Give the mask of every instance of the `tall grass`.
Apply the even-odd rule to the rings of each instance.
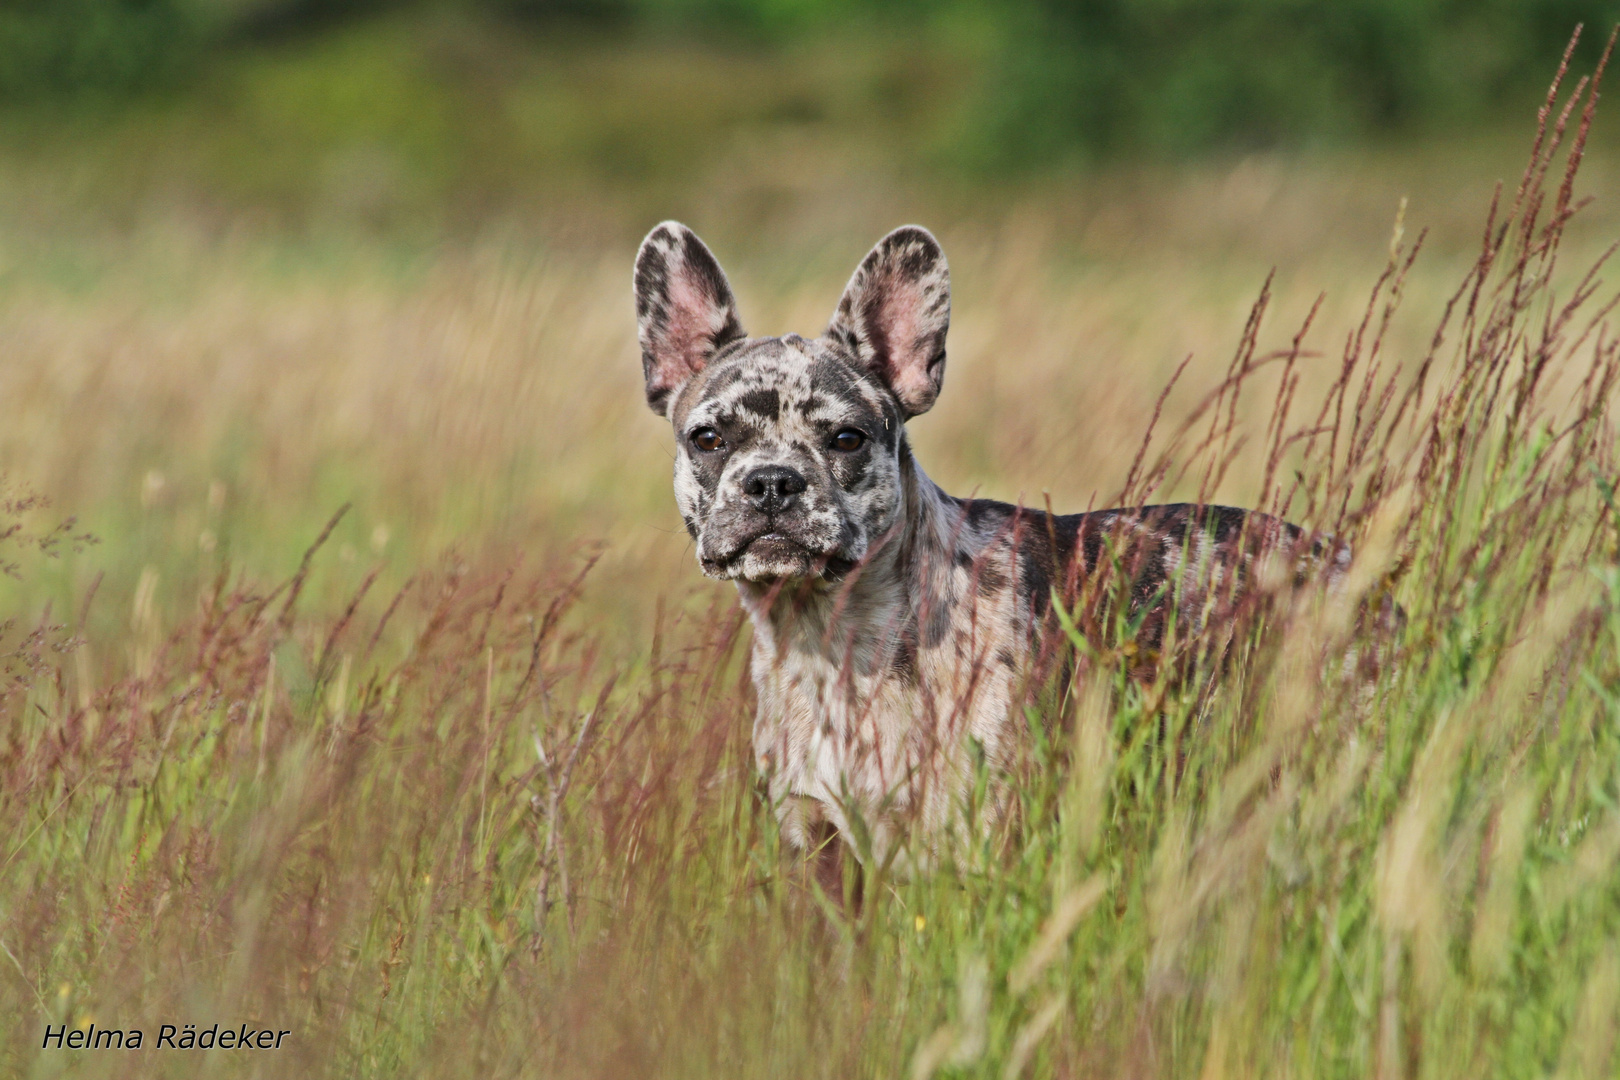
[[[604,565],[562,543],[522,561],[505,554],[526,533],[436,558],[376,531],[492,457],[514,463],[494,496],[588,539],[596,496],[633,518],[663,479],[625,494],[589,447],[604,423],[615,448],[640,421],[622,264],[487,294],[477,266],[392,307],[358,287],[282,298],[278,336],[261,333],[251,297],[219,298],[181,332],[126,308],[80,324],[43,304],[20,316],[12,400],[27,403],[8,453],[59,479],[64,507],[98,500],[95,462],[115,462],[142,505],[96,523],[106,591],[40,562],[82,532],[21,497],[6,504],[33,549],[5,561],[55,581],[6,631],[0,750],[0,1013],[0,1063],[23,1075],[490,1075],[1613,1076],[1620,1005],[1620,588],[1609,405],[1619,358],[1598,276],[1559,267],[1596,90],[1550,94],[1522,184],[1491,202],[1477,257],[1421,335],[1402,328],[1421,263],[1399,234],[1342,351],[1321,359],[1314,322],[1265,348],[1272,296],[1264,293],[1226,368],[1189,364],[1144,443],[1152,403],[1111,422],[1093,406],[1101,479],[1130,498],[1202,496],[1265,506],[1357,544],[1345,589],[1254,612],[1218,690],[1142,674],[1126,627],[1064,644],[1077,677],[1064,695],[1033,692],[1011,816],[939,870],[902,881],[866,874],[861,904],[833,903],[780,848],[746,748],[750,711],[742,619],[724,592],[646,605],[647,648],[625,650],[589,592]],[[1026,266],[998,268],[999,332],[963,320],[962,421],[943,418],[945,436],[969,438],[1027,376],[970,360],[1020,348],[1058,373],[1077,317],[1045,303]],[[282,1051],[42,1051],[46,1024],[119,1028],[246,1023],[293,1031]],[[1407,614],[1370,688],[1332,661],[1372,631],[1359,606],[1392,590]],[[321,476],[335,459],[391,492],[327,521],[275,514],[344,487]],[[256,533],[309,538],[280,583],[262,584],[223,558],[252,552]],[[1049,464],[1012,429],[938,458]],[[131,436],[171,439],[195,475],[125,464],[157,452]],[[252,437],[240,471],[211,495],[218,446]],[[117,403],[165,407],[160,433],[118,424]],[[552,471],[525,466],[513,448],[533,438],[557,455]],[[71,438],[51,437],[64,401],[87,411]],[[34,355],[101,363],[100,376],[26,361]],[[609,552],[614,574],[635,581],[638,558]],[[266,504],[230,530],[248,491]],[[371,382],[391,365],[422,381]]]

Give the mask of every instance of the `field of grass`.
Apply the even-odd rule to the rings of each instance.
[[[949,99],[886,96],[883,64],[843,52],[784,90],[757,59],[714,60],[751,109],[643,112],[661,73],[653,49],[592,68],[609,89],[570,99],[581,80],[439,34],[445,81],[392,77],[418,47],[387,32],[332,43],[333,56],[268,53],[196,104],[144,107],[83,132],[34,114],[0,123],[0,469],[6,475],[0,661],[0,1073],[25,1076],[654,1076],[1615,1077],[1620,1069],[1620,544],[1612,513],[1613,289],[1579,287],[1620,224],[1606,197],[1563,224],[1560,188],[1580,109],[1528,199],[1515,200],[1525,140],[1116,168],[992,189],[912,174]],[[751,332],[817,331],[866,245],[903,219],[934,226],[952,261],[956,313],[942,404],[911,426],[920,461],[947,490],[1078,509],[1116,499],[1169,380],[1155,446],[1174,455],[1156,495],[1273,506],[1299,475],[1291,517],[1357,538],[1361,587],[1391,586],[1408,615],[1400,658],[1368,693],[1324,677],[1312,658],[1353,636],[1348,606],[1283,611],[1213,701],[1124,677],[1123,650],[1084,653],[1074,694],[1033,696],[1013,818],[935,872],[904,882],[868,874],[859,906],[821,897],[783,853],[751,772],[745,627],[729,589],[702,581],[669,494],[670,432],[643,406],[628,282],[635,241],[650,222],[684,215],[728,266]],[[151,1049],[164,1023],[289,1029],[277,1051]],[[46,1025],[144,1030],[142,1051],[40,1049]],[[482,128],[454,110],[469,71],[498,83],[510,109]],[[300,128],[297,99],[366,99],[338,133]],[[1607,196],[1620,160],[1598,139],[1572,191]],[[1286,442],[1340,400],[1340,442]],[[1171,435],[1236,370],[1244,393],[1228,392],[1180,444]],[[1265,317],[1246,347],[1249,313],[1274,267]],[[1432,351],[1423,391],[1397,420],[1395,407]],[[1499,177],[1501,246],[1485,219]]]

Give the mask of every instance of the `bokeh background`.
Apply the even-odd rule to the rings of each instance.
[[[1277,271],[1267,341],[1286,341],[1320,292],[1327,297],[1312,337],[1324,376],[1385,260],[1403,198],[1405,231],[1432,230],[1396,340],[1416,347],[1473,253],[1493,183],[1518,174],[1541,97],[1574,25],[1588,23],[1576,69],[1590,70],[1620,4],[1586,1],[906,0],[13,0],[0,9],[0,386],[0,467],[109,542],[2,588],[67,597],[103,574],[105,617],[122,625],[142,579],[157,610],[184,613],[221,568],[278,579],[337,506],[355,503],[337,535],[342,574],[378,562],[396,580],[445,552],[552,560],[601,553],[590,601],[628,651],[644,647],[650,604],[702,591],[667,491],[669,434],[641,405],[627,279],[636,241],[654,221],[679,216],[707,238],[733,276],[752,332],[818,331],[850,269],[877,235],[907,220],[933,227],[953,260],[957,301],[950,376],[940,408],[913,426],[926,464],[948,489],[1076,507],[1110,498],[1174,365],[1194,357],[1171,416],[1217,379],[1268,271]],[[1576,224],[1577,245],[1613,235],[1614,122],[1600,118],[1584,183],[1600,199]],[[1253,500],[1239,469],[1222,495]]]

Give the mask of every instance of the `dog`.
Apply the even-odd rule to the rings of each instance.
[[[905,423],[929,410],[942,390],[950,315],[950,273],[940,244],[923,227],[902,226],[881,239],[858,265],[821,336],[747,337],[728,280],[712,253],[690,229],[673,220],[654,227],[640,246],[634,269],[635,310],[648,406],[674,426],[674,495],[705,575],[734,582],[754,629],[750,672],[758,695],[751,747],[789,848],[826,852],[841,839],[863,861],[916,869],[964,808],[981,766],[997,778],[1027,730],[1019,697],[1032,659],[1053,630],[1055,588],[1065,595],[1125,554],[1127,607],[1145,655],[1161,644],[1170,607],[1201,622],[1230,612],[1262,574],[1256,560],[1280,556],[1297,584],[1317,567],[1342,577],[1350,553],[1277,518],[1227,507],[1180,504],[1057,516],[991,500],[952,498],[927,478],[911,450]],[[984,803],[993,817],[1002,786],[993,782]]]

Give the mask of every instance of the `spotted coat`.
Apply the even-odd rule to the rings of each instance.
[[[953,498],[929,480],[911,452],[904,423],[932,406],[942,386],[950,311],[948,267],[938,244],[926,230],[905,226],[881,240],[858,266],[821,337],[745,337],[727,278],[705,245],[685,226],[667,221],[648,234],[635,265],[636,310],[649,405],[672,423],[678,446],[674,468],[675,498],[705,574],[734,581],[754,627],[752,674],[758,697],[753,750],[789,845],[809,849],[831,832],[853,840],[858,854],[908,865],[923,857],[963,810],[978,753],[997,777],[1024,730],[1016,702],[1042,634],[1051,628],[1050,597],[1098,574],[1103,559],[1123,570],[1129,608],[1141,618],[1137,638],[1151,646],[1163,636],[1168,594],[1195,620],[1219,619],[1272,558],[1296,578],[1324,560],[1341,572],[1348,551],[1327,547],[1281,520],[1232,508],[1173,505],[1056,516],[994,501]]]

